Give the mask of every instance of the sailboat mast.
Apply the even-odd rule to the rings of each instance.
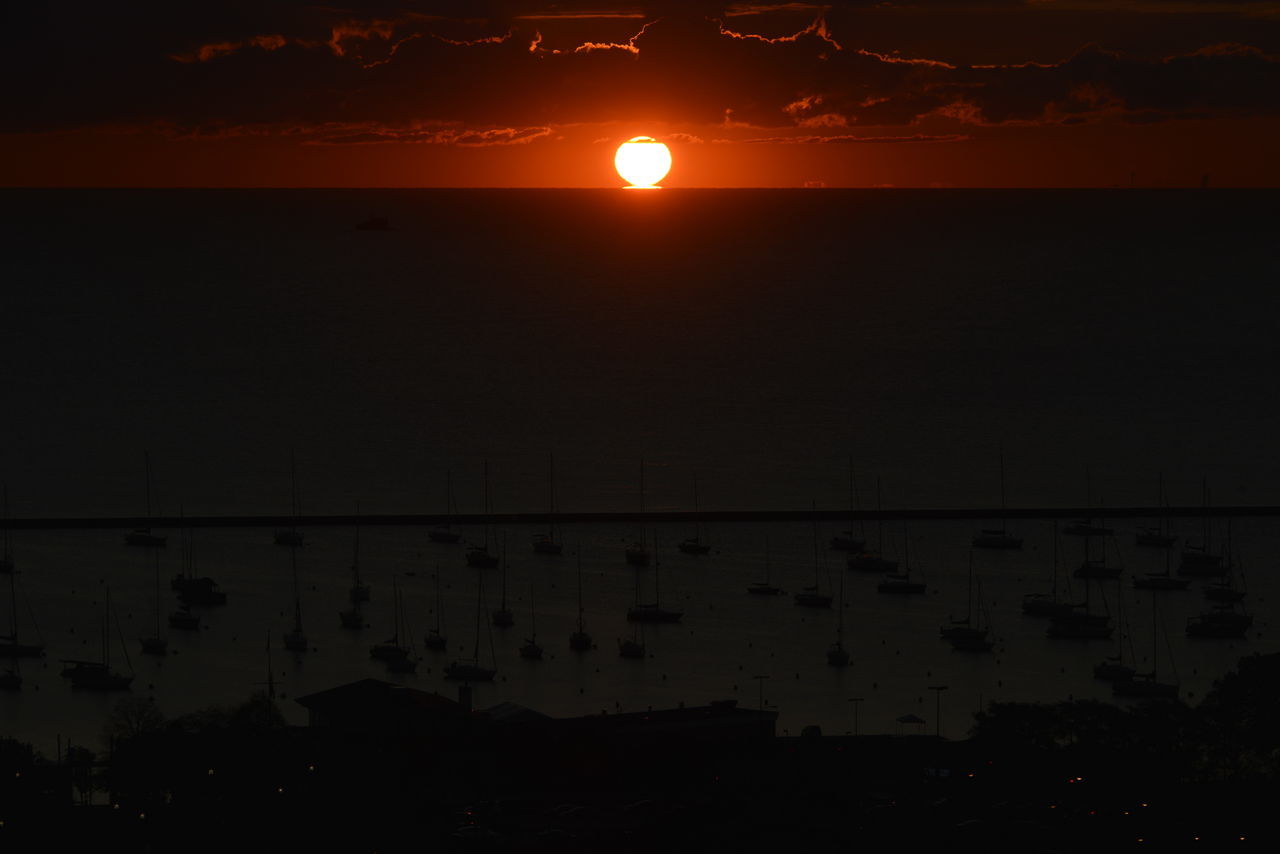
[[[103,664],[109,671],[109,616],[110,610],[109,587],[105,592],[104,613],[102,639],[103,657]]]
[[[302,631],[302,623],[297,569],[296,562],[296,549],[290,549],[292,574],[295,597],[295,631],[301,633]]]
[[[967,607],[966,614],[966,625],[971,625],[973,618],[973,590],[974,576],[973,572],[974,568],[973,552],[971,548],[969,555]]]
[[[440,583],[439,572],[439,565],[437,562],[435,574],[435,591],[436,595],[435,612],[435,626],[436,634],[439,635],[441,627],[441,616],[440,612],[441,608]]]
[[[478,573],[478,588],[476,618],[476,625],[475,642],[473,654],[473,659],[477,665],[479,661],[478,652],[479,654],[480,632],[482,611],[483,589],[483,573]]]
[[[267,683],[268,699],[274,699],[275,695],[273,670],[271,656],[270,629],[268,629],[266,643],[268,676]]]
[[[9,504],[7,482],[3,487],[3,536],[2,551],[0,555],[0,570],[11,575],[14,570],[11,555],[11,538],[9,524]]]
[[[879,557],[883,557],[883,527],[881,478],[877,474],[877,505],[878,517],[877,521],[878,541],[877,549]]]
[[[577,564],[578,598],[578,630],[580,633],[584,631],[583,617],[582,574],[581,559],[581,549],[580,545],[576,552]]]
[[[657,538],[655,533],[654,543],[655,543],[654,551],[655,563],[654,575],[655,581],[655,606],[660,606],[660,590],[661,562],[657,557]]]
[[[551,518],[550,525],[550,537],[553,542],[555,541],[555,518],[556,512],[554,454],[549,452],[549,494]]]
[[[291,476],[291,511],[294,521],[294,526],[296,530],[297,517],[299,514],[299,507],[297,491],[296,470],[296,454],[295,449],[291,448],[290,464]]]
[[[149,457],[149,451],[144,451],[144,468],[146,485],[145,485],[147,525],[150,525],[151,519],[151,479]]]
[[[451,530],[453,504],[452,500],[451,479],[451,470],[447,468],[446,473],[446,528]]]
[[[816,510],[816,501],[811,503],[811,509],[814,513],[811,517],[812,541],[814,559],[815,577],[815,591],[819,589],[820,582],[819,563],[819,555],[817,529]]]
[[[693,475],[694,508],[695,526],[695,540],[700,541],[700,523],[697,473],[695,471]]]
[[[156,638],[160,639],[160,619],[161,603],[160,580],[160,569],[158,552],[153,552],[153,557],[155,581],[156,605],[155,611],[156,627]]]
[[[1000,451],[999,458],[1000,494],[1001,516],[1001,530],[1006,532],[1007,526],[1006,496],[1005,494],[1005,476],[1003,450]]]

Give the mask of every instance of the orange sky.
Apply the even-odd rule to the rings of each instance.
[[[1128,186],[1197,186],[1206,174],[1211,186],[1278,186],[1274,154],[1280,130],[1280,2],[1025,0],[739,4],[696,2],[633,4],[362,0],[338,6],[236,3],[135,1],[129,15],[57,1],[15,7],[10,30],[35,34],[7,49],[6,61],[21,86],[0,127],[0,184],[14,186],[618,186],[610,161],[616,144],[639,133],[667,140],[676,158],[666,186]]]

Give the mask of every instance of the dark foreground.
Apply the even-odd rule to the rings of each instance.
[[[1050,705],[994,704],[978,716],[970,739],[952,742],[923,735],[775,738],[773,715],[718,702],[704,707],[555,720],[510,703],[479,712],[451,699],[369,679],[299,699],[311,714],[311,727],[287,728],[266,696],[166,722],[145,699],[126,699],[109,724],[110,756],[93,757],[78,748],[50,763],[17,741],[0,741],[0,843],[5,851],[113,842],[137,851],[313,850],[386,852],[440,850],[640,851],[819,846],[895,848],[968,842],[988,850],[1074,851],[1085,845],[1217,848],[1275,843],[1271,815],[1280,767],[1280,741],[1272,724],[1280,695],[1280,656],[1251,656],[1194,709],[1173,701],[1122,708],[1088,701]],[[93,788],[97,805],[82,805]]]

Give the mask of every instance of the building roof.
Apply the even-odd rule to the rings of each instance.
[[[458,703],[439,694],[417,690],[381,680],[368,678],[297,698],[296,702],[309,710],[327,714],[353,712],[370,712],[390,707],[409,708],[419,712],[456,713],[462,708]]]

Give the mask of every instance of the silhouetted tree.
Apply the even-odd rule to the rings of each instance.
[[[117,702],[108,718],[103,731],[104,740],[108,746],[118,745],[142,734],[158,731],[165,724],[165,718],[158,708],[153,698],[137,697],[126,697]]]

